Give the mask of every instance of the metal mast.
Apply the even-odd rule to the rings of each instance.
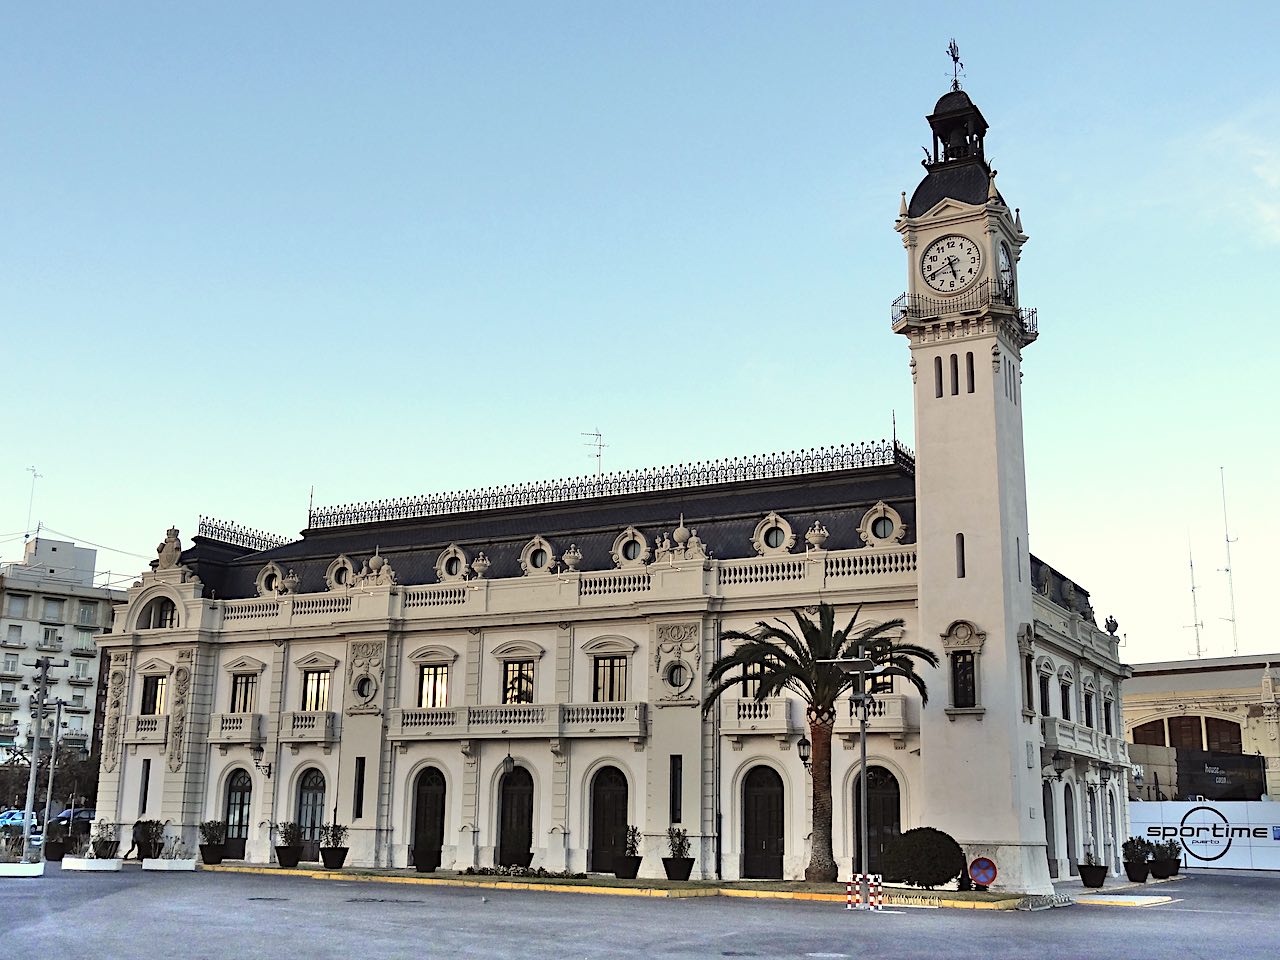
[[[1197,588],[1194,573],[1194,563],[1189,541],[1188,548],[1189,562],[1191,585],[1191,593],[1193,609],[1193,624],[1188,626],[1194,630],[1195,642],[1195,657],[1199,659],[1202,655],[1201,635],[1200,631],[1204,627],[1198,613],[1198,605],[1196,596]]]
[[[1224,535],[1226,554],[1226,565],[1221,572],[1225,572],[1227,576],[1231,617],[1227,618],[1232,625],[1233,649],[1233,655],[1238,655],[1238,634],[1231,559],[1231,544],[1236,541],[1230,537],[1229,532],[1226,495],[1225,490],[1225,468],[1220,466],[1220,477],[1222,493],[1224,522]]]

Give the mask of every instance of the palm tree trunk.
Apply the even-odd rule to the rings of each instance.
[[[811,716],[809,722],[811,745],[812,805],[811,843],[811,858],[805,873],[806,882],[830,883],[836,881],[838,869],[834,859],[832,843],[832,805],[831,750],[834,719],[829,717],[825,722]]]

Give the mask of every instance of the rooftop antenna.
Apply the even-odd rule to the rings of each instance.
[[[307,517],[307,523],[308,529],[311,525],[313,512],[314,496],[314,484],[312,484],[310,488]]]
[[[31,520],[35,488],[37,480],[44,476],[38,473],[35,466],[29,466],[26,470],[32,474],[32,480],[29,498],[28,513],[24,537],[24,543],[30,539],[31,535]]]
[[[1230,537],[1229,532],[1225,486],[1225,468],[1220,466],[1220,478],[1222,491],[1224,522],[1224,535],[1226,554],[1226,566],[1219,572],[1225,572],[1227,576],[1231,616],[1227,620],[1232,624],[1233,650],[1233,655],[1238,655],[1238,632],[1235,606],[1230,546],[1235,541]]]
[[[952,38],[949,43],[947,50],[949,56],[953,62],[953,77],[951,89],[958,92],[961,88],[959,77],[965,65],[959,60],[959,48],[954,38]]]
[[[591,432],[582,432],[581,435],[593,438],[584,445],[595,448],[595,458],[597,462],[597,468],[596,472],[597,476],[602,475],[602,451],[608,445],[603,442],[602,435],[598,429]]]
[[[896,410],[891,410],[892,430],[892,440],[895,451],[897,447],[896,430]]]
[[[1199,616],[1196,594],[1197,590],[1194,573],[1194,564],[1191,549],[1190,538],[1188,538],[1188,550],[1191,585],[1191,593],[1193,609],[1193,623],[1186,628],[1194,629],[1195,643],[1195,658],[1201,658],[1202,654],[1201,636],[1200,632],[1204,625]]]

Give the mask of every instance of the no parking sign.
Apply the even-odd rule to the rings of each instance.
[[[969,865],[969,876],[975,885],[984,886],[989,886],[994,883],[998,874],[996,864],[990,858],[978,857]]]

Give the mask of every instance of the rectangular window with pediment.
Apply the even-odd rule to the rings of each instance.
[[[420,667],[419,678],[418,707],[426,709],[433,708],[442,708],[447,706],[448,694],[449,668],[448,664],[425,664]]]
[[[1060,686],[1062,717],[1065,720],[1070,721],[1072,717],[1071,700],[1072,702],[1072,691],[1071,684],[1066,682],[1061,682]]]
[[[619,702],[627,700],[626,682],[627,656],[596,656],[594,659],[593,702]]]
[[[1094,696],[1092,692],[1086,692],[1084,696],[1084,722],[1087,727],[1094,728]]]
[[[320,712],[329,710],[329,699],[331,671],[327,670],[309,670],[304,672],[301,711],[306,712]]]
[[[533,660],[508,660],[503,663],[502,703],[508,704],[534,703],[534,668],[535,664]]]
[[[230,713],[249,713],[254,712],[256,705],[256,690],[258,678],[256,674],[238,674],[232,676],[232,683],[230,709]]]
[[[954,652],[950,655],[952,680],[953,707],[962,709],[977,707],[976,659],[974,651],[964,650]]]

